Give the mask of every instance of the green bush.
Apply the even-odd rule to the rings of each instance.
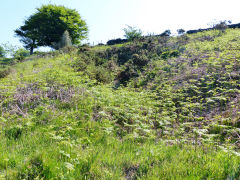
[[[141,30],[136,28],[137,27],[133,27],[128,25],[126,26],[128,27],[123,29],[125,33],[125,35],[124,35],[127,39],[131,41],[132,40],[133,40],[142,36],[142,31]]]
[[[21,137],[22,133],[22,127],[20,126],[15,126],[11,127],[7,129],[5,129],[5,136],[9,139],[15,139],[15,140]]]
[[[5,51],[3,47],[1,45],[0,47],[0,58],[5,57]]]
[[[50,171],[48,166],[45,165],[43,161],[41,156],[39,154],[38,156],[32,157],[26,166],[24,166],[22,170],[18,172],[18,179],[48,179],[50,175]]]
[[[99,82],[106,83],[110,83],[112,80],[111,75],[105,68],[99,67],[94,71],[95,75],[95,79]]]
[[[3,78],[9,75],[11,71],[11,68],[7,66],[3,66],[1,67],[0,65],[0,78]]]
[[[180,54],[178,50],[170,50],[172,51],[166,50],[168,51],[164,51],[161,55],[161,58],[166,59],[173,57],[176,57],[180,55],[178,54]]]
[[[21,48],[22,49],[19,49],[15,52],[13,56],[14,56],[14,58],[18,60],[22,60],[26,57],[30,55],[29,51],[25,49]]]

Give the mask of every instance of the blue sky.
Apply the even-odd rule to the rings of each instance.
[[[14,38],[14,30],[23,24],[24,20],[25,19],[35,12],[36,8],[49,3],[67,6],[65,7],[76,9],[87,23],[89,27],[89,42],[92,44],[96,44],[102,42],[104,43],[110,39],[119,38],[123,38],[124,33],[122,29],[127,25],[135,26],[141,29],[145,34],[152,33],[158,34],[167,29],[174,31],[177,29],[182,28],[186,30],[207,27],[209,23],[215,20],[232,20],[233,23],[240,23],[240,16],[239,9],[240,1],[238,0],[187,0],[1,0],[0,13],[0,22],[1,26],[0,31],[0,44],[8,42],[11,44],[20,46],[21,44],[16,36]]]

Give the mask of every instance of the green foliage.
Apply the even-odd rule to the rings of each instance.
[[[212,22],[210,25],[211,28],[218,30],[222,32],[226,32],[225,31],[228,27],[228,25],[232,23],[231,22],[230,20],[224,20],[220,21]]]
[[[185,30],[183,29],[177,29],[178,35],[180,35],[184,34]]]
[[[168,50],[164,51],[161,55],[161,58],[166,59],[173,57],[175,57],[179,56],[180,52],[176,50],[169,51]]]
[[[13,55],[14,58],[18,60],[22,60],[26,57],[30,55],[29,51],[25,50],[27,49],[19,48],[21,49],[16,50],[14,54]]]
[[[239,30],[227,30],[219,36],[219,30],[208,31],[191,35],[186,35],[175,37],[165,36],[145,37],[137,41],[115,46],[97,47],[92,48],[88,46],[74,47],[67,47],[53,53],[47,53],[38,58],[32,56],[32,60],[19,62],[10,67],[12,71],[11,75],[0,79],[0,179],[135,179],[237,179],[239,175],[239,165],[240,161],[238,152],[240,107],[239,88],[240,74],[239,54],[240,35]],[[9,68],[4,64],[0,69]]]
[[[30,49],[32,55],[33,49],[39,46],[49,46],[55,49],[57,43],[60,41],[65,31],[69,31],[68,32],[71,38],[72,44],[79,44],[82,39],[86,38],[88,30],[85,20],[82,20],[79,14],[76,10],[70,9],[63,6],[51,5],[44,5],[38,9],[37,7],[37,12],[30,16],[19,29],[15,30],[16,35],[20,37],[25,46],[25,48]]]
[[[141,30],[136,28],[137,27],[134,27],[127,25],[127,27],[123,29],[125,34],[124,37],[131,41],[135,39],[140,38],[142,36],[142,32]]]
[[[3,47],[1,45],[0,48],[0,58],[6,57],[5,56],[5,51]]]
[[[4,51],[4,57],[12,57],[14,54],[17,48],[18,50],[18,47],[14,46],[9,43],[4,43],[6,44],[2,44],[1,48],[2,47]]]
[[[20,126],[12,126],[14,127],[10,127],[10,128],[5,130],[5,136],[10,139],[15,139],[15,140],[19,138],[20,138],[20,137],[22,134],[22,127]]]
[[[112,73],[113,73],[111,69],[109,69],[109,65],[107,61],[100,56],[98,54],[88,50],[89,49],[84,50],[84,52],[80,52],[84,49],[80,48],[79,52],[79,56],[73,61],[71,62],[71,66],[76,70],[74,71],[82,72],[87,75],[92,79],[94,79],[98,81],[96,82],[103,83],[109,83],[112,81],[113,77]]]
[[[168,29],[169,30],[165,30],[162,34],[161,32],[160,36],[170,36],[171,35],[171,31]]]
[[[54,46],[55,49],[58,49],[71,46],[72,45],[71,38],[68,31],[67,30],[65,31],[64,32],[61,38],[58,43],[55,43]]]
[[[0,66],[0,78],[3,78],[9,75],[11,71],[11,68],[7,66]]]
[[[44,179],[48,179],[50,174],[49,169],[48,167],[44,165],[42,158],[39,154],[38,156],[32,157],[30,161],[28,163],[22,170],[18,172],[17,178],[20,179],[34,179],[38,178]]]

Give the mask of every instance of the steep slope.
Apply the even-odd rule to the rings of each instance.
[[[210,31],[177,37],[155,37],[143,38],[136,42],[112,46],[69,48],[47,54],[42,57],[15,64],[0,81],[0,177],[7,179],[131,179],[216,179],[237,178],[239,174],[239,167],[240,159],[238,155],[239,126],[240,52],[238,48],[240,41],[240,30],[228,30],[224,33],[217,31]]]

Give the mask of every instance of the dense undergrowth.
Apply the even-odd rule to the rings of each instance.
[[[5,179],[231,179],[238,178],[240,172],[239,168],[240,160],[238,152],[239,148],[240,118],[239,108],[240,104],[240,30],[228,30],[224,32],[216,30],[176,37],[153,37],[143,38],[133,42],[119,45],[111,46],[82,47],[76,48],[71,47],[35,57],[31,57],[24,61],[11,63],[0,61],[0,178]]]

